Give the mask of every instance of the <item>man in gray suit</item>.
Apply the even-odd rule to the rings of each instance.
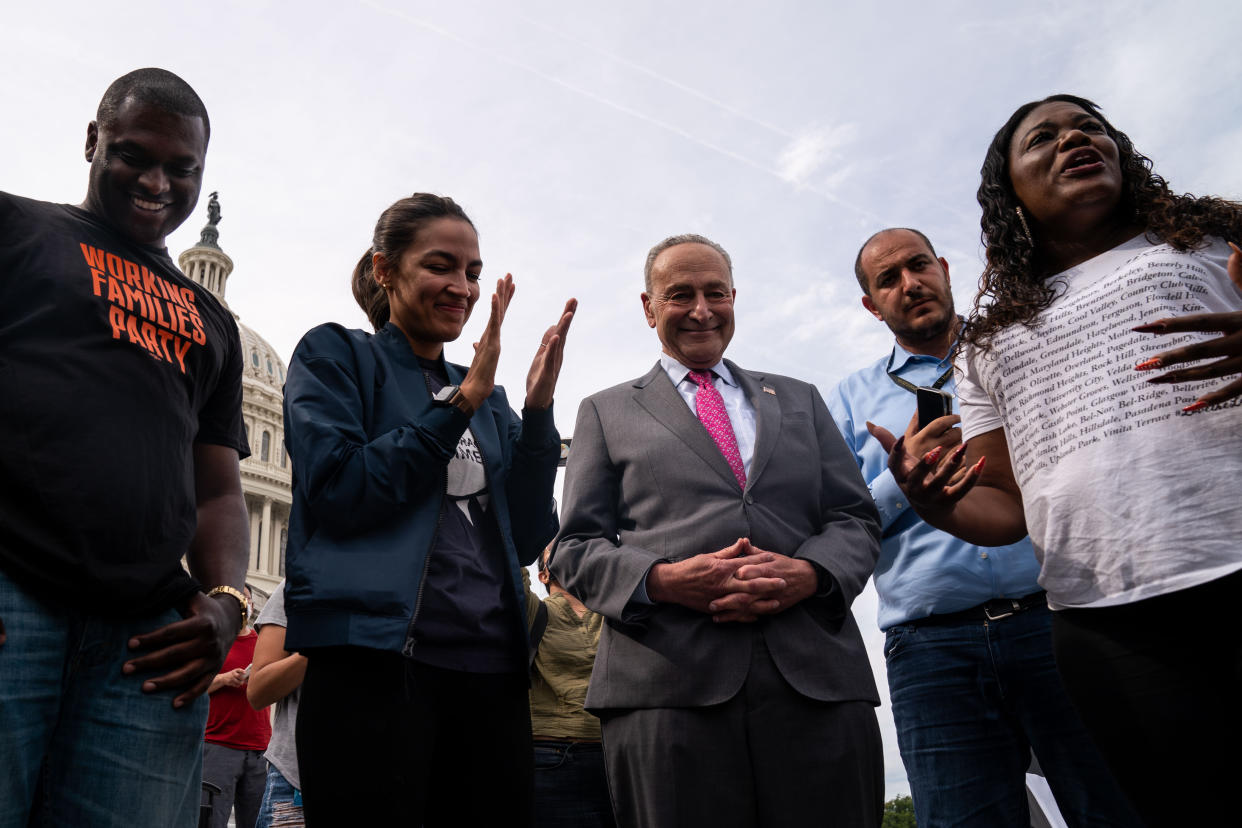
[[[586,705],[601,718],[608,776],[619,825],[647,828],[836,825],[854,827],[880,824],[883,792],[882,751],[873,707],[879,702],[868,660],[849,606],[872,572],[878,553],[878,519],[869,493],[816,388],[789,378],[744,370],[722,358],[734,331],[732,263],[722,247],[701,236],[683,234],[657,244],[647,256],[643,308],[663,347],[660,361],[645,376],[592,395],[581,404],[567,467],[562,526],[551,569],[568,590],[606,618]]]

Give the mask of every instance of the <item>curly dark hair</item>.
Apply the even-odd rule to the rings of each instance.
[[[1242,204],[1213,197],[1173,194],[1164,179],[1152,171],[1152,161],[1135,149],[1128,136],[1114,127],[1091,100],[1068,94],[1057,94],[1020,106],[993,138],[985,156],[977,198],[983,210],[981,238],[986,250],[986,265],[963,338],[972,345],[986,350],[996,332],[1015,324],[1033,325],[1057,295],[1057,282],[1048,278],[1055,275],[1036,241],[1028,237],[1014,209],[1021,205],[1013,190],[1008,163],[1010,143],[1020,122],[1035,108],[1048,102],[1074,103],[1100,122],[1118,148],[1123,184],[1118,215],[1133,215],[1152,241],[1160,240],[1181,251],[1202,247],[1208,234],[1235,241],[1242,238]]]

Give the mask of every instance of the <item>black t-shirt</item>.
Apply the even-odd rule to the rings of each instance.
[[[93,215],[77,207],[40,202],[0,193],[0,569],[30,590],[55,603],[115,615],[135,615],[173,606],[197,587],[180,566],[196,527],[193,443],[223,445],[249,455],[241,417],[241,356],[237,326],[231,315],[207,291],[181,274],[164,250],[139,246],[121,237]]]
[[[471,431],[466,429],[448,466],[446,494],[439,518],[434,547],[429,551],[418,616],[412,631],[419,643],[408,650],[414,659],[443,668],[471,672],[493,673],[522,671],[528,667],[525,642],[515,636],[512,618],[516,610],[505,557],[503,540],[491,507],[491,499],[481,454]],[[426,381],[433,394],[446,386],[448,379],[440,362],[418,358]]]

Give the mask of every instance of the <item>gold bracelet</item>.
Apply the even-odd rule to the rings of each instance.
[[[249,602],[246,598],[243,592],[231,586],[225,585],[221,585],[213,588],[206,593],[209,598],[219,594],[225,594],[235,598],[239,602],[241,617],[241,625],[239,629],[245,628],[249,613]]]

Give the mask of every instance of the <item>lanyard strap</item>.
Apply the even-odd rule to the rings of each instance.
[[[912,393],[917,393],[917,386],[905,379],[894,374],[891,369],[895,356],[895,346],[890,354],[890,358],[886,366],[886,372],[891,380],[900,387]],[[952,375],[954,370],[951,364],[930,388],[941,389]]]

